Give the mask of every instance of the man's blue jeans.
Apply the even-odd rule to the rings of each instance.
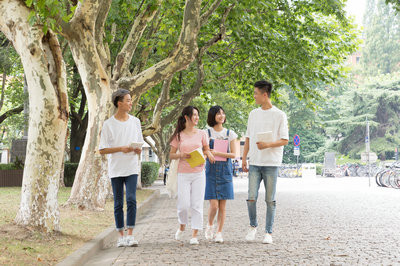
[[[278,167],[272,166],[259,166],[249,165],[248,190],[248,197],[247,201],[248,211],[250,222],[250,226],[254,227],[258,227],[257,219],[257,215],[256,204],[258,196],[259,187],[262,180],[264,181],[265,192],[265,200],[267,205],[266,220],[266,227],[265,229],[266,233],[272,233],[272,229],[274,221],[276,206],[275,196],[277,179],[278,173]]]
[[[138,174],[128,176],[124,177],[119,177],[111,178],[111,182],[113,191],[114,199],[114,213],[116,228],[118,231],[122,231],[124,228],[124,214],[123,210],[124,188],[125,183],[126,191],[127,213],[127,219],[126,223],[128,228],[134,228],[136,219],[136,208],[137,204],[136,199],[136,190]]]

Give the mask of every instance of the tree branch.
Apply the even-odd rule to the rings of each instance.
[[[23,111],[23,106],[19,106],[19,107],[12,109],[6,112],[0,116],[0,124],[6,119],[9,117],[10,117]]]
[[[98,11],[98,13],[95,25],[95,32],[96,48],[104,69],[109,73],[111,73],[111,68],[109,65],[110,59],[107,52],[108,46],[105,46],[104,43],[103,38],[105,34],[104,30],[104,26],[111,6],[112,0],[103,0]]]
[[[5,70],[4,69],[2,80],[1,96],[0,103],[0,112],[2,108],[4,103],[4,93],[6,82],[7,75]]]
[[[194,86],[183,94],[173,110],[161,120],[161,128],[163,128],[169,124],[173,121],[177,119],[184,107],[188,105],[195,97],[199,95],[200,91],[200,89],[204,81],[205,74],[204,73],[204,65],[203,65],[201,57],[198,57],[196,61],[197,63],[197,78],[195,83]]]
[[[149,145],[152,150],[156,152],[157,151],[156,146],[155,146],[145,137],[144,139],[147,144]]]
[[[135,69],[133,70],[132,75],[136,75],[143,70],[146,65],[148,59],[151,51],[154,48],[150,46],[146,46],[148,47],[144,47],[141,55],[141,59],[139,63],[135,65]],[[156,33],[161,23],[162,18],[158,19],[159,13],[159,11],[158,10],[153,20],[153,23],[145,38],[148,40]],[[154,22],[155,20],[159,20],[155,23]]]
[[[120,78],[118,81],[118,87],[127,89],[132,91],[132,94],[136,97],[169,77],[175,73],[187,67],[193,61],[198,50],[197,43],[197,37],[200,27],[200,12],[201,0],[187,0],[186,3],[182,28],[176,47],[169,57],[156,64],[142,72],[134,76]]]
[[[247,56],[246,58],[239,61],[233,65],[227,73],[222,76],[217,78],[217,80],[222,80],[231,75],[231,74],[236,68],[236,67],[245,62],[248,58]]]
[[[203,14],[201,16],[201,26],[202,26],[207,23],[207,22],[209,18],[215,11],[219,6],[221,4],[222,0],[215,0],[208,10]]]
[[[152,135],[148,133],[154,132],[158,132],[161,128],[161,115],[164,108],[167,104],[169,101],[170,97],[169,92],[170,94],[170,87],[172,80],[173,76],[171,76],[166,80],[164,82],[162,88],[161,94],[155,106],[153,113],[152,123],[146,126],[144,130],[143,131],[143,135]]]
[[[210,47],[218,42],[223,39],[226,35],[226,29],[225,24],[227,17],[234,6],[235,5],[230,5],[225,11],[221,19],[220,26],[220,31],[201,48],[197,56],[197,77],[196,82],[190,90],[183,94],[179,102],[174,106],[176,106],[161,122],[161,128],[165,127],[168,124],[172,121],[176,120],[179,115],[185,106],[189,104],[195,97],[199,95],[202,86],[204,82],[205,75],[204,70],[204,66],[202,60],[202,58],[205,53]]]
[[[83,1],[78,1],[78,2],[74,15],[71,20],[70,24],[72,28],[75,23],[80,24],[85,28],[89,29],[94,34],[96,20],[100,7],[102,1],[96,0],[81,0]],[[65,36],[68,37],[72,35],[70,35]],[[73,31],[72,29],[72,33],[73,35]]]
[[[116,58],[116,62],[113,71],[113,80],[116,81],[121,77],[129,73],[128,70],[129,66],[138,44],[149,21],[151,21],[157,12],[158,8],[163,0],[157,0],[156,5],[157,9],[153,4],[149,4],[136,18],[134,24],[131,29],[130,33],[126,42],[124,46]]]

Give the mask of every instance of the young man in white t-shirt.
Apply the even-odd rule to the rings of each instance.
[[[261,107],[251,111],[249,115],[243,154],[242,168],[244,172],[249,172],[248,176],[249,180],[248,185],[248,197],[247,201],[250,226],[246,239],[248,241],[252,241],[255,239],[258,223],[257,224],[256,203],[259,189],[261,181],[263,180],[266,192],[265,199],[267,206],[265,235],[263,243],[268,244],[272,244],[272,228],[274,220],[276,206],[275,195],[278,172],[278,168],[281,164],[283,155],[283,146],[288,144],[288,127],[286,114],[271,104],[270,97],[272,88],[272,84],[266,81],[257,81],[254,86],[254,97],[256,104]],[[257,141],[257,133],[267,132],[272,131],[272,142],[267,142]],[[249,168],[246,159],[249,154]]]
[[[137,246],[138,242],[134,238],[132,234],[136,219],[136,189],[139,170],[138,157],[141,153],[141,148],[134,148],[129,145],[133,142],[138,142],[143,143],[143,139],[141,127],[139,119],[129,114],[132,108],[132,101],[128,90],[120,89],[113,93],[112,98],[113,103],[117,110],[115,114],[104,122],[101,134],[99,149],[101,154],[107,154],[108,160],[108,173],[111,180],[114,198],[114,214],[116,229],[120,235],[117,244],[118,247],[129,246]],[[126,188],[127,216],[126,226],[128,230],[128,235],[124,238],[124,214],[123,210],[124,184]]]

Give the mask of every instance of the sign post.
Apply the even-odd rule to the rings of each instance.
[[[299,135],[296,134],[293,139],[294,147],[294,155],[297,156],[297,164],[296,169],[297,167],[296,176],[298,176],[298,172],[299,168],[298,163],[300,152],[300,139]]]
[[[368,169],[368,173],[369,187],[371,186],[370,175],[370,141],[369,126],[369,122],[367,116],[366,118],[366,134],[365,139],[366,147],[367,159]]]

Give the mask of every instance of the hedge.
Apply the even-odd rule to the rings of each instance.
[[[152,162],[142,162],[141,176],[142,180],[142,186],[148,186],[150,185],[157,179],[160,166],[158,163]],[[64,165],[64,182],[66,187],[72,187],[74,181],[75,175],[77,169],[79,164],[77,163],[72,163],[66,162]],[[19,169],[16,165],[11,163],[12,164],[0,164],[0,170],[8,170]]]
[[[15,164],[11,163],[9,164],[0,164],[0,170],[14,170],[19,169]]]
[[[152,162],[142,162],[141,177],[142,186],[148,186],[152,184],[158,177],[158,174],[160,166],[158,163]]]

